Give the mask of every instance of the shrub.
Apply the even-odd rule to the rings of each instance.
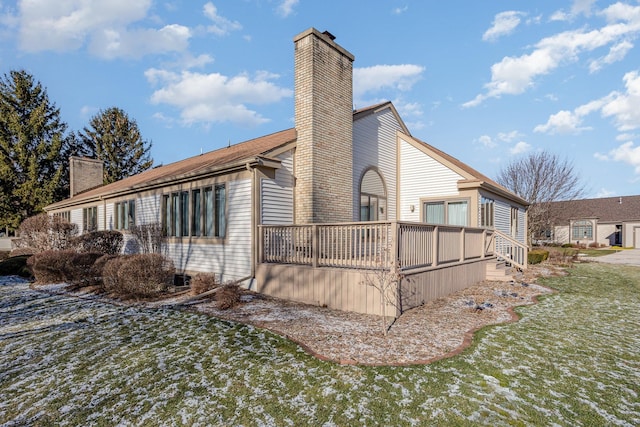
[[[121,278],[118,273],[121,267],[131,256],[129,255],[124,255],[122,256],[118,256],[108,259],[103,259],[104,257],[96,261],[96,264],[103,263],[102,273],[103,289],[110,293],[121,294],[125,293],[126,285],[126,278]]]
[[[528,263],[531,264],[538,264],[548,259],[549,255],[549,251],[541,249],[536,249],[528,252]]]
[[[74,238],[71,242],[72,246],[79,252],[98,252],[104,254],[110,254],[115,255],[121,252],[124,240],[122,233],[114,230],[102,230],[86,233]]]
[[[234,307],[240,303],[241,290],[237,284],[226,284],[216,293],[216,305],[218,309],[222,310],[226,310]]]
[[[599,248],[600,246],[601,245],[597,242],[593,242],[589,244],[589,247],[592,248]]]
[[[31,255],[21,255],[19,256],[11,257],[4,260],[0,262],[0,276],[4,276],[15,275],[27,278],[31,278],[32,276],[31,270],[27,266],[27,260]]]
[[[10,257],[10,252],[8,251],[0,251],[0,261],[2,261]]]
[[[549,257],[550,262],[558,265],[569,266],[577,259],[578,250],[571,248],[564,248],[560,250],[555,250],[550,252]]]
[[[33,255],[39,251],[34,248],[28,247],[20,247],[22,248],[17,248],[12,250],[9,254],[10,257],[27,256],[27,257]]]
[[[572,248],[575,246],[571,243],[566,243],[561,245],[562,248]]]
[[[175,268],[172,261],[159,254],[135,254],[137,255],[122,256],[106,261],[103,271],[103,275],[104,285],[107,290],[118,294],[122,296],[133,297],[144,297],[153,296],[161,292],[165,291],[172,282],[175,272]]]
[[[160,253],[163,240],[164,240],[162,224],[160,223],[151,223],[149,224],[135,225],[130,228],[131,233],[135,236],[141,253]]]
[[[20,239],[16,242],[23,247],[31,247],[39,251],[68,249],[70,241],[77,233],[77,226],[59,216],[50,216],[45,213],[26,218],[19,227]]]
[[[35,254],[27,259],[27,265],[31,270],[38,284],[49,284],[66,282],[67,278],[65,274],[65,269],[67,261],[75,254],[75,251],[69,250],[49,250]]]
[[[200,273],[193,277],[190,283],[191,288],[191,295],[197,295],[206,292],[215,288],[219,286],[219,284],[216,280],[215,274],[207,273]]]
[[[85,252],[70,254],[65,263],[63,272],[67,282],[78,287],[91,286],[101,282],[101,278],[99,276],[101,272],[96,272],[94,266],[97,260],[103,256],[103,254],[99,252]]]

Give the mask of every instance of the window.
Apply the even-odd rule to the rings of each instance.
[[[61,211],[63,212],[58,212],[53,214],[53,216],[59,217],[67,221],[68,222],[70,222],[70,211]]]
[[[201,189],[197,189],[192,191],[192,199],[191,222],[191,236],[201,236],[201,220],[202,216],[201,205]]]
[[[83,208],[83,231],[88,232],[97,231],[97,207],[90,207],[88,208]]]
[[[583,220],[579,221],[574,221],[572,228],[572,236],[573,240],[588,239],[590,240],[593,239],[593,227],[591,221]]]
[[[518,223],[519,209],[516,207],[511,207],[510,211],[511,211],[510,217],[511,229],[511,237],[516,238],[517,238],[518,234]]]
[[[224,237],[226,230],[226,189],[224,185],[215,185],[215,228],[214,235],[217,237]]]
[[[115,228],[119,230],[128,230],[135,225],[135,200],[128,200],[130,201],[120,202],[115,204]]]
[[[379,173],[374,169],[368,169],[362,177],[360,188],[360,221],[367,221],[386,220],[386,191],[383,179]]]
[[[482,227],[489,227],[489,228],[494,226],[494,200],[483,196],[481,199],[480,214],[481,218],[480,225]]]
[[[423,221],[432,224],[442,224],[462,226],[468,226],[468,201],[438,201],[436,202],[423,202]]]
[[[224,184],[218,184],[212,187],[206,187],[202,189],[195,189],[190,192],[184,191],[163,195],[163,210],[162,221],[164,235],[172,237],[186,237],[190,236],[201,237],[224,237],[226,233],[226,188]]]

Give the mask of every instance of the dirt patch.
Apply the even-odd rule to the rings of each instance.
[[[486,325],[502,323],[518,320],[513,307],[534,303],[538,295],[552,293],[549,289],[531,282],[536,275],[544,276],[562,274],[562,269],[546,266],[528,272],[522,282],[483,282],[453,294],[408,311],[396,320],[385,337],[380,317],[331,309],[273,298],[259,294],[247,293],[242,296],[243,303],[231,310],[218,310],[212,300],[190,306],[191,309],[225,319],[253,325],[270,330],[298,343],[307,351],[320,359],[333,361],[344,364],[395,365],[424,364],[457,354],[471,343],[474,332]]]

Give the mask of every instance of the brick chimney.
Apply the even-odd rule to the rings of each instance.
[[[70,159],[70,198],[84,191],[103,185],[103,162],[100,160],[84,157],[71,156]]]
[[[313,27],[294,37],[295,51],[295,124],[297,132],[297,143],[295,165],[296,186],[295,193],[295,223],[349,222],[353,220],[352,157],[353,101],[352,76],[354,56],[334,42],[335,37],[327,32],[321,33]]]

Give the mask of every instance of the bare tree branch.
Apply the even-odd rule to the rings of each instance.
[[[512,162],[499,171],[496,181],[516,194],[531,203],[528,212],[528,235],[529,243],[536,238],[552,224],[554,219],[550,217],[549,203],[557,201],[583,198],[586,190],[581,178],[575,170],[573,165],[567,158],[563,159],[547,151],[540,151],[528,155]]]

